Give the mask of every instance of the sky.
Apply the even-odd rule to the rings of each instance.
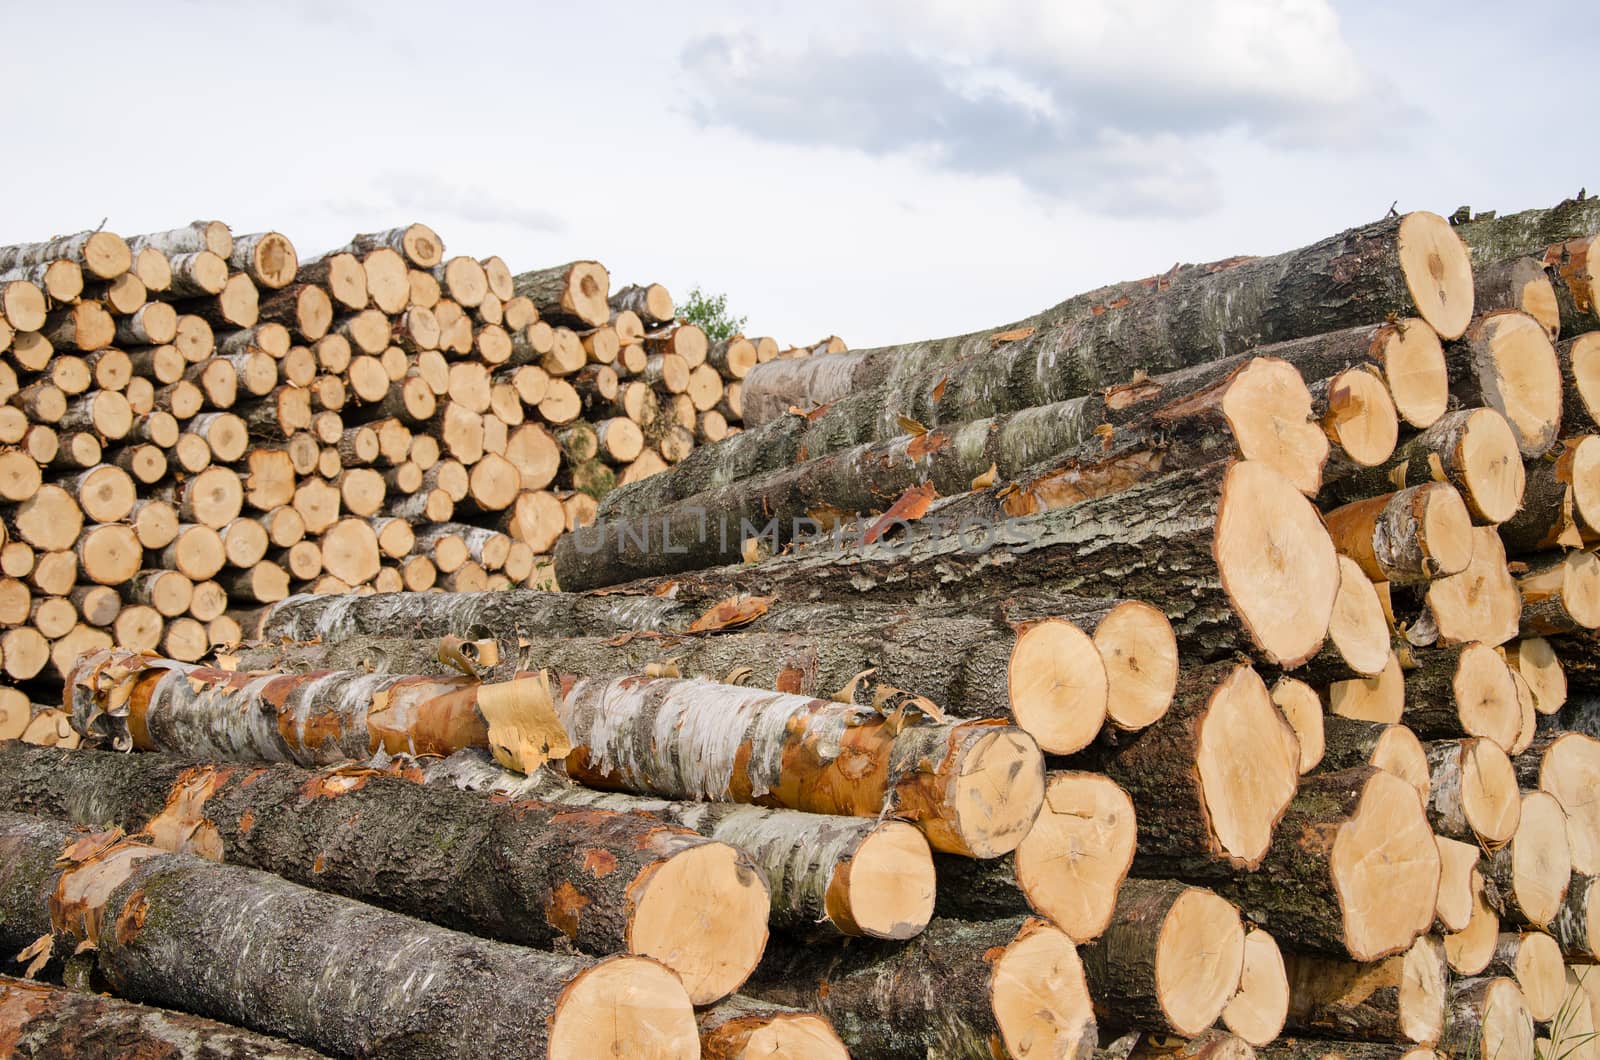
[[[453,253],[502,256],[516,272],[586,257],[605,262],[616,285],[649,282],[725,293],[752,333],[799,345],[836,333],[857,348],[969,331],[1018,319],[1085,289],[1163,271],[1175,263],[1282,251],[1401,209],[1517,211],[1600,187],[1600,149],[1587,92],[1599,31],[1577,3],[1362,3],[1325,0],[835,0],[596,4],[177,0],[56,4],[0,0],[0,35],[10,76],[0,176],[0,243],[31,240],[100,225],[128,235],[218,217],[240,232],[279,229],[308,257],[364,232],[424,220]]]

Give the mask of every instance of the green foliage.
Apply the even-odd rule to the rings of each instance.
[[[677,308],[677,316],[682,320],[698,326],[705,332],[709,340],[714,342],[728,339],[743,332],[747,318],[743,316],[735,316],[727,309],[727,295],[704,292],[697,285],[689,293],[687,297]]]

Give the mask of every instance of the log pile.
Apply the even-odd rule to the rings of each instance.
[[[182,228],[125,239],[103,230],[0,251],[0,672],[51,699],[76,656],[111,645],[192,661],[240,639],[239,614],[301,592],[478,590],[550,583],[548,552],[562,532],[592,520],[597,500],[616,485],[642,479],[741,429],[741,379],[759,362],[811,353],[741,336],[711,344],[697,326],[675,320],[672,296],[659,284],[612,289],[604,266],[586,261],[515,275],[501,258],[448,257],[440,237],[421,223],[355,238],[347,245],[305,260],[280,232],[235,235],[221,222],[196,222]]]
[[[296,594],[249,615],[239,645],[190,661],[94,645],[68,663],[60,706],[10,711],[33,735],[0,752],[0,944],[44,981],[111,991],[92,1006],[27,982],[15,986],[18,1034],[77,1018],[92,1026],[199,1020],[195,1034],[269,1035],[330,1055],[481,1055],[485,1039],[565,1055],[875,1057],[1580,1057],[1596,1055],[1600,946],[1600,719],[1584,695],[1600,687],[1600,388],[1587,339],[1600,333],[1583,255],[1600,215],[1586,200],[1519,218],[1394,216],[1278,257],[1230,260],[1093,292],[1001,330],[908,346],[776,360],[745,375],[751,428],[605,496],[594,527],[560,537],[554,559],[564,591]],[[337,963],[338,999],[312,1020],[303,1005]]]

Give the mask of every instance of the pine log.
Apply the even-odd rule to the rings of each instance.
[[[774,943],[743,993],[761,1000],[821,1013],[830,1020],[853,1057],[860,1059],[929,1055],[962,1060],[987,1060],[1002,1050],[1011,1055],[1037,1054],[1076,1060],[1089,1060],[1096,1045],[1095,1022],[1082,968],[1071,942],[1060,932],[1033,918],[974,923],[936,919],[924,933],[906,943],[854,942],[848,947]]]
[[[133,1056],[193,1060],[224,1056],[238,1060],[317,1060],[324,1055],[278,1039],[181,1012],[136,1004],[91,992],[0,976],[0,1041],[7,1042],[12,1057],[89,1056]]]
[[[1,818],[0,901],[6,912],[0,934],[10,953],[47,937],[53,953],[66,954],[78,943],[93,948],[95,969],[119,994],[280,1035],[330,1053],[417,1057],[477,1056],[484,1051],[541,1053],[554,1057],[591,1056],[597,1048],[625,1055],[692,1055],[698,1045],[689,998],[668,970],[647,958],[619,957],[600,962],[485,941],[298,886],[271,875],[104,835],[87,837],[46,819],[8,815]],[[308,1012],[301,992],[281,989],[284,983],[320,982],[331,976],[344,986]],[[285,930],[257,931],[246,946],[237,937],[243,925],[286,925]],[[403,990],[395,986],[396,969],[406,969]],[[53,894],[67,898],[53,911]]]
[[[1312,955],[1292,954],[1285,959],[1290,995],[1287,1028],[1294,1032],[1375,1041],[1428,1044],[1438,1041],[1444,1030],[1449,973],[1443,944],[1431,936],[1422,936],[1404,953],[1370,964]]]
[[[729,804],[683,802],[596,791],[574,784],[544,769],[526,776],[503,769],[484,753],[468,750],[423,768],[427,783],[492,794],[498,798],[531,799],[559,806],[629,814],[649,814],[737,848],[754,862],[771,886],[770,916],[775,927],[802,934],[818,932],[889,939],[912,938],[926,926],[934,911],[934,868],[925,839],[906,823]],[[734,947],[736,941],[718,936],[717,946]]]
[[[1271,847],[1258,871],[1215,881],[1216,890],[1238,902],[1245,914],[1287,945],[1370,961],[1404,951],[1432,925],[1440,874],[1439,858],[1422,808],[1411,785],[1383,771],[1362,767],[1307,777],[1273,834]]]
[[[680,975],[697,1005],[731,993],[753,969],[764,945],[768,895],[752,864],[732,847],[639,814],[596,810],[580,813],[520,796],[490,805],[465,793],[347,767],[314,772],[283,765],[258,770],[196,764],[165,756],[61,751],[13,746],[1,749],[0,806],[69,818],[79,825],[146,833],[163,849],[195,852],[482,936],[544,949],[567,940],[589,954],[633,953],[657,958]]]

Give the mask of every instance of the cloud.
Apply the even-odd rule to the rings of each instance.
[[[924,0],[913,5],[894,0],[850,36],[813,37],[800,47],[776,47],[754,31],[717,33],[690,42],[681,59],[692,85],[691,115],[704,125],[729,127],[766,141],[844,147],[877,156],[905,153],[957,174],[1013,177],[1035,193],[1113,213],[1168,214],[1211,210],[1222,203],[1219,183],[1204,154],[1217,137],[1240,132],[1278,148],[1341,146],[1386,125],[1372,80],[1343,40],[1336,17],[1324,0],[1152,0],[1138,5],[1095,0],[1067,4],[1040,0]]]

